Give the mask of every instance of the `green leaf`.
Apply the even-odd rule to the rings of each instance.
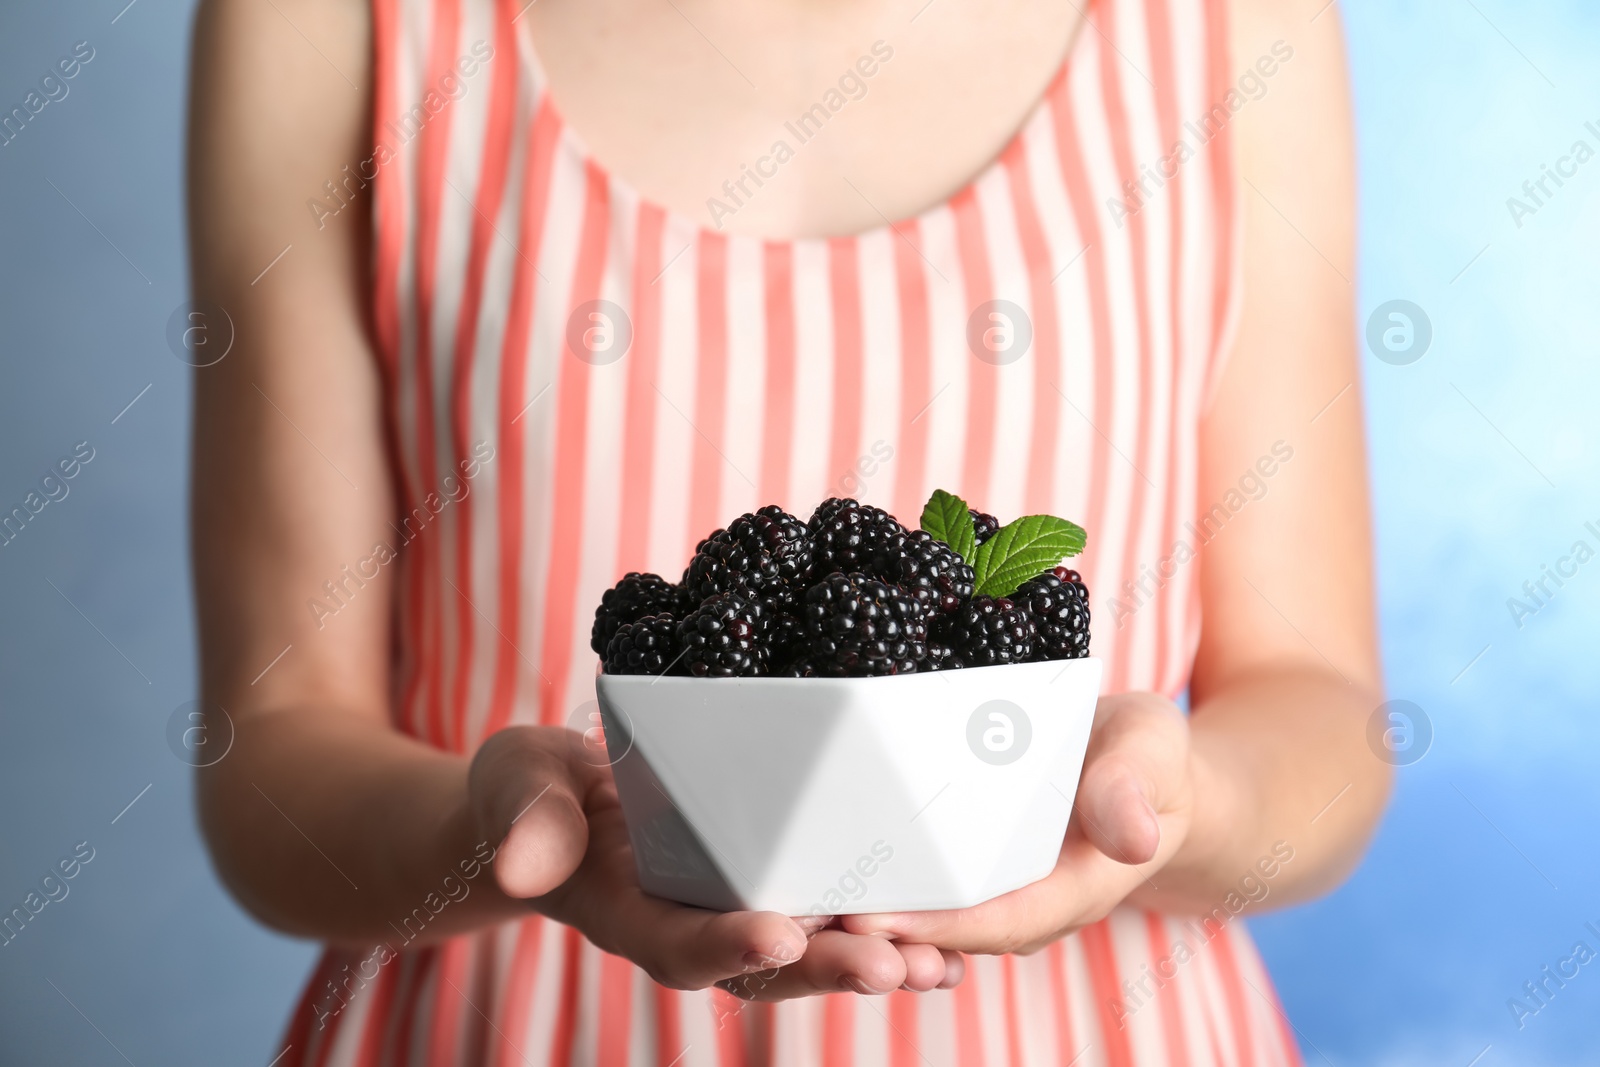
[[[1086,542],[1086,532],[1076,524],[1048,515],[1021,517],[1006,525],[977,549],[973,560],[977,594],[1006,597],[1023,583],[1060,564],[1064,558],[1081,552]]]
[[[960,555],[965,562],[973,560],[976,548],[975,525],[968,505],[964,500],[943,490],[935,490],[925,506],[921,518],[921,529],[935,538],[944,542]]]

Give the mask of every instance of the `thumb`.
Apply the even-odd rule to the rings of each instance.
[[[1083,835],[1106,856],[1123,864],[1142,864],[1154,858],[1161,843],[1161,825],[1158,814],[1179,798],[1169,795],[1175,783],[1182,779],[1187,750],[1187,723],[1178,709],[1131,696],[1102,700],[1102,714],[1090,746],[1075,804]]]
[[[1117,761],[1102,760],[1086,770],[1077,798],[1077,810],[1085,837],[1108,857],[1124,864],[1136,865],[1153,859],[1160,844],[1160,824],[1145,789],[1131,769]]]
[[[523,899],[544,895],[567,880],[580,864],[588,845],[588,829],[583,804],[590,768],[568,757],[567,730],[545,727],[511,727],[492,736],[475,756],[469,776],[469,790],[480,828],[489,840],[498,842],[494,865],[497,884],[510,896]]]

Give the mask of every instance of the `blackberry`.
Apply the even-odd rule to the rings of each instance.
[[[1056,566],[1050,573],[1065,583],[1070,583],[1077,587],[1078,595],[1087,600],[1088,595],[1086,585],[1078,571],[1062,566]]]
[[[885,581],[905,588],[923,607],[926,615],[941,615],[956,611],[973,595],[975,578],[973,569],[949,546],[921,529],[892,537],[872,562],[873,573]]]
[[[969,509],[975,528],[976,543],[981,545],[998,531],[1000,527],[999,521],[993,516],[974,509]]]
[[[803,611],[807,660],[818,675],[838,677],[883,675],[914,672],[927,655],[927,631],[922,608],[910,593],[861,573],[832,573],[806,591]]]
[[[1087,613],[1089,609],[1089,591],[1079,572],[1064,566],[1057,566],[1048,573],[1058,579],[1067,586],[1082,604],[1086,613],[1086,626],[1087,624]]]
[[[676,661],[680,649],[676,622],[671,614],[658,614],[619,624],[605,651],[603,667],[604,673],[626,675],[658,675],[669,672],[682,673]]]
[[[756,593],[776,581],[802,582],[809,575],[812,552],[807,526],[775,505],[742,516],[701,542],[685,574],[684,584],[695,597],[703,598],[730,592]]]
[[[762,672],[765,667],[759,641],[763,612],[760,604],[735,593],[725,593],[709,598],[677,624],[677,634],[683,657],[682,666],[688,673],[697,677],[726,677],[749,676]]]
[[[1090,614],[1087,591],[1078,573],[1061,566],[1025,583],[1011,595],[1011,599],[1026,610],[1034,622],[1038,637],[1032,658],[1039,660],[1082,658],[1088,655]]]
[[[813,535],[836,516],[841,511],[852,506],[859,506],[859,502],[852,498],[828,498],[818,505],[807,523],[808,529]]]
[[[612,638],[622,624],[635,621],[646,616],[666,613],[681,617],[692,605],[685,590],[653,573],[630,572],[604,594],[596,611],[591,633],[591,649],[602,657],[606,656]]]
[[[801,615],[801,597],[792,586],[781,582],[767,587],[757,599],[758,648],[770,673],[779,673],[802,656],[804,649],[804,624]]]
[[[1008,598],[997,598],[981,595],[973,598],[958,611],[935,623],[933,643],[950,648],[950,654],[940,668],[979,667],[1024,662],[1033,654],[1037,638],[1034,621],[1028,612]]]
[[[807,524],[813,543],[813,582],[835,573],[867,572],[873,561],[895,537],[905,535],[907,531],[887,512],[849,498],[832,498],[820,504]]]

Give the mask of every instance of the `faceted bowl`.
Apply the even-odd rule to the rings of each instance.
[[[717,910],[770,910],[792,915],[950,909],[971,906],[1043,878],[1053,869],[1066,829],[1091,728],[1102,671],[1101,660],[1088,658],[867,679],[779,678],[709,679],[600,675],[596,688],[606,742],[643,889],[660,897]]]

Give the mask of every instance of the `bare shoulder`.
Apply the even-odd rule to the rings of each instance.
[[[360,149],[370,137],[367,125],[371,102],[371,19],[368,0],[202,0],[196,16],[192,58],[189,174],[192,212],[203,215],[207,230],[233,241],[278,238],[285,227],[298,231],[313,218],[305,205],[343,165],[361,159]],[[211,210],[224,205],[249,210]]]
[[[1328,0],[1228,0],[1231,62],[1238,76],[1253,76],[1259,96],[1240,116],[1238,135],[1240,163],[1247,177],[1263,168],[1293,166],[1296,156],[1308,162],[1348,160],[1351,147],[1348,79],[1340,5]]]
[[[1248,51],[1260,51],[1262,47],[1280,39],[1288,42],[1296,48],[1319,49],[1339,40],[1341,23],[1341,6],[1337,0],[1225,0],[1235,60],[1243,61],[1250,57],[1240,52],[1241,47]]]
[[[200,0],[196,12],[195,41],[197,50],[213,48],[237,49],[233,54],[275,55],[310,72],[311,58],[334,69],[339,59],[358,61],[370,42],[371,0]],[[297,36],[306,55],[281,52],[275,49],[280,35]]]

